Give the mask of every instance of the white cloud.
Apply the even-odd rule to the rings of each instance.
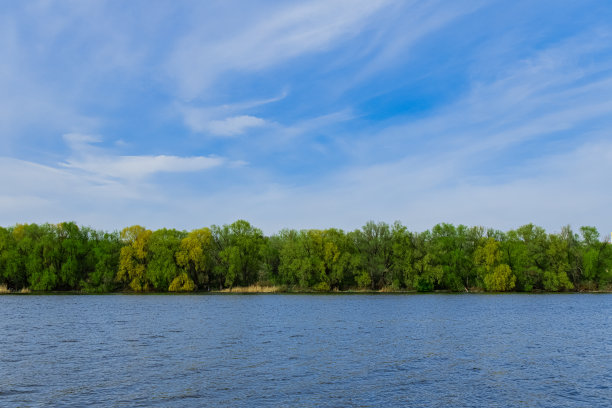
[[[76,174],[73,169],[63,169],[10,158],[0,157],[0,172],[12,176],[0,178],[0,225],[12,225],[16,223],[37,223],[71,221],[107,230],[118,229],[137,223],[145,225],[151,221],[159,204],[161,193],[154,185],[143,183],[127,183],[91,175]]]
[[[207,110],[192,108],[183,108],[183,114],[186,125],[193,131],[202,133],[206,133],[217,136],[235,136],[240,135],[251,129],[266,126],[267,122],[261,118],[249,115],[230,116],[223,119],[210,119],[207,115]]]
[[[362,1],[346,0],[318,0],[282,8],[278,11],[263,15],[258,19],[249,22],[243,27],[236,27],[229,31],[237,34],[225,39],[213,38],[204,30],[195,30],[180,41],[168,64],[169,73],[177,80],[180,94],[187,99],[192,99],[198,96],[222,73],[234,70],[259,70],[304,54],[326,50],[335,44],[360,33],[374,14],[391,2],[382,0],[366,0]]]
[[[184,157],[160,155],[156,156],[118,156],[96,157],[90,156],[79,159],[71,159],[62,164],[66,168],[85,171],[100,176],[131,180],[142,179],[160,172],[192,172],[205,170],[222,165],[225,161],[224,159],[212,157]]]
[[[267,123],[263,119],[248,115],[241,115],[239,116],[229,117],[222,120],[214,120],[208,123],[209,130],[214,134],[224,136],[233,136],[242,134],[247,130],[251,128],[262,127]]]
[[[102,141],[100,137],[84,134],[71,133],[62,136],[72,151],[72,156],[59,165],[67,169],[82,171],[98,177],[131,180],[138,180],[162,172],[193,172],[205,170],[225,164],[226,160],[220,157],[207,157],[203,156],[187,157],[182,157],[170,155],[159,155],[155,156],[145,155],[113,155],[101,148],[92,145],[92,143],[98,143]]]
[[[17,222],[57,222],[67,220],[74,220],[80,223],[106,229],[119,228],[136,223],[147,224],[161,211],[168,210],[165,202],[176,200],[166,196],[168,187],[159,185],[153,177],[159,173],[187,173],[202,172],[219,166],[239,167],[245,163],[229,161],[220,157],[184,157],[169,155],[150,156],[146,155],[136,156],[117,155],[93,144],[102,142],[102,137],[74,133],[64,135],[64,139],[72,151],[72,156],[56,166],[43,165],[29,161],[0,156],[0,174],[11,175],[0,179],[0,226]]]
[[[250,129],[272,125],[271,123],[259,117],[243,113],[246,111],[272,103],[280,101],[287,96],[287,91],[283,91],[280,95],[272,98],[240,102],[211,107],[197,107],[186,105],[177,105],[176,109],[183,118],[184,123],[191,131],[199,133],[204,133],[210,136],[232,137],[246,133]]]

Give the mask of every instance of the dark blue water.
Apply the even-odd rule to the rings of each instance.
[[[612,407],[612,295],[268,295],[218,296],[208,295],[178,296],[0,296],[0,406],[297,406],[377,407],[382,406],[445,406]]]

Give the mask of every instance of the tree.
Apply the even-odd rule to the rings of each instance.
[[[61,268],[61,260],[59,256],[59,251],[57,247],[57,242],[54,238],[51,225],[47,224],[40,226],[34,224],[26,225],[17,225],[14,231],[17,242],[19,255],[22,260],[28,278],[28,282],[31,289],[38,291],[55,290],[59,281],[58,272]]]
[[[93,270],[90,271],[86,278],[80,282],[86,292],[110,292],[117,288],[117,282],[115,278],[119,268],[119,261],[121,250],[123,245],[117,232],[111,233],[106,233],[98,231],[93,231],[90,236],[90,253],[92,257]]]
[[[546,254],[549,243],[548,237],[543,228],[537,227],[530,223],[506,234],[506,241],[502,243],[504,258],[504,262],[508,264],[517,278],[518,287],[522,290],[529,291],[543,287],[542,282],[544,270],[548,268],[549,260]]]
[[[599,233],[595,227],[582,226],[581,229],[582,241],[580,242],[581,252],[581,276],[585,285],[590,288],[597,286],[604,289],[612,280],[612,245],[604,241],[599,241]]]
[[[435,263],[432,245],[431,234],[428,230],[420,234],[408,232],[406,228],[397,222],[394,225],[392,233],[393,238],[392,261],[392,267],[394,275],[398,277],[407,289],[414,289],[420,292],[426,292],[433,291],[436,285],[440,285],[444,276],[444,271],[441,265]]]
[[[271,284],[278,284],[282,283],[279,273],[280,259],[280,254],[283,244],[283,239],[279,234],[268,237],[264,237],[264,241],[261,250],[262,263],[258,280],[260,283]]]
[[[169,286],[168,290],[172,292],[183,292],[194,291],[196,288],[195,284],[192,279],[188,276],[186,272],[182,272],[177,276],[173,279]]]
[[[505,264],[502,264],[495,266],[492,272],[485,275],[484,280],[485,288],[489,291],[493,291],[502,292],[512,290],[515,286],[516,277],[513,274],[509,266]]]
[[[390,285],[399,288],[400,284],[399,279],[394,281],[391,275],[392,239],[392,234],[388,224],[384,223],[376,223],[369,221],[361,229],[354,232],[355,247],[360,255],[359,271],[365,271],[368,275],[370,284],[372,289]],[[362,276],[361,283],[365,282]]]
[[[128,285],[133,291],[143,291],[147,290],[151,287],[151,283],[146,279],[146,269],[149,252],[148,247],[152,232],[144,227],[136,225],[122,229],[120,237],[124,244],[120,252],[119,269],[116,280]]]
[[[550,235],[550,243],[546,253],[550,260],[548,267],[544,272],[543,277],[543,286],[546,291],[556,291],[572,289],[575,287],[574,286],[568,277],[567,273],[570,269],[568,250],[568,241],[559,235]]]
[[[509,265],[501,263],[502,257],[501,245],[494,238],[490,237],[483,240],[474,253],[474,262],[479,272],[478,278],[482,280],[487,291],[496,291],[501,292],[511,290],[515,287],[516,278],[513,273]]]
[[[285,230],[280,231],[278,235],[281,243],[279,251],[279,264],[278,268],[279,274],[279,281],[284,284],[289,285],[298,285],[304,287],[310,286],[311,282],[311,269],[309,263],[309,255],[307,250],[305,232],[303,231],[299,232],[295,230]]]
[[[332,228],[323,231],[320,235],[321,241],[319,245],[322,252],[319,258],[323,261],[319,263],[320,273],[320,280],[323,289],[328,286],[327,290],[332,289],[342,289],[345,282],[353,275],[352,271],[354,267],[354,259],[351,253],[351,246],[346,234],[341,230]]]
[[[55,261],[59,264],[57,264],[59,283],[62,289],[76,289],[87,273],[86,257],[89,252],[87,229],[81,230],[75,222],[64,222],[51,227],[54,234],[53,238],[57,241],[54,250]]]
[[[474,283],[475,274],[473,264],[473,255],[478,243],[484,234],[484,230],[479,227],[475,227],[468,229],[465,225],[460,225],[456,228],[451,224],[438,224],[432,230],[432,254],[434,263],[441,266],[444,272],[443,284],[449,289],[457,291],[467,289]]]
[[[177,264],[183,271],[187,278],[181,278],[187,282],[190,280],[194,283],[193,287],[208,285],[210,279],[208,274],[209,268],[209,256],[212,244],[212,234],[209,228],[203,228],[194,230],[181,240],[179,248],[175,255]]]
[[[170,284],[180,273],[175,257],[179,250],[182,240],[186,234],[174,229],[160,229],[153,232],[149,238],[148,247],[149,254],[146,269],[146,280],[151,283],[154,289],[158,291],[164,291],[168,290]]]
[[[238,285],[242,285],[247,286],[256,283],[261,264],[261,248],[263,244],[263,233],[258,229],[253,227],[247,221],[239,220],[232,224],[221,227],[213,226],[211,229],[217,249],[217,258],[216,271],[218,276],[225,279],[219,283],[226,287],[232,287]]]
[[[3,284],[13,289],[20,289],[27,286],[27,275],[22,260],[18,251],[18,244],[12,228],[7,229],[0,227],[0,284]]]
[[[305,230],[298,232],[294,230],[285,230],[280,233],[282,243],[279,253],[279,279],[286,284],[296,284],[304,288],[310,287],[320,290],[341,289],[352,277],[355,264],[351,251],[351,245],[350,240],[343,231],[334,229],[326,230]]]

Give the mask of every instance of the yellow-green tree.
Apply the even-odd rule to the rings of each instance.
[[[479,276],[482,280],[487,291],[495,291],[500,292],[512,290],[515,286],[516,282],[516,278],[509,266],[501,263],[502,255],[500,248],[500,243],[490,236],[482,242],[474,252],[474,261],[479,271]]]
[[[209,284],[209,278],[207,265],[208,261],[208,254],[211,248],[212,242],[212,234],[209,228],[200,228],[192,231],[184,238],[181,241],[179,249],[176,253],[176,263],[184,272],[172,282],[171,287],[174,287],[175,281],[179,279],[176,284],[180,281],[190,282],[192,283],[186,286],[182,282],[180,287],[191,287],[196,288],[195,281],[200,286],[204,286]]]
[[[169,286],[168,290],[171,292],[183,292],[194,291],[196,288],[195,284],[191,278],[184,271],[177,276],[173,279]]]
[[[120,254],[119,269],[116,280],[127,285],[134,291],[144,291],[149,289],[150,285],[146,278],[146,270],[148,258],[148,247],[152,231],[138,225],[134,225],[123,229],[119,235],[125,246],[121,250]]]

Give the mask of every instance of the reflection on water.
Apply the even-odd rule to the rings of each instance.
[[[612,333],[609,317],[612,313],[612,295],[509,295],[233,295],[145,296],[123,295],[95,296],[0,296],[0,406],[294,406],[529,406],[590,406],[612,406]]]

